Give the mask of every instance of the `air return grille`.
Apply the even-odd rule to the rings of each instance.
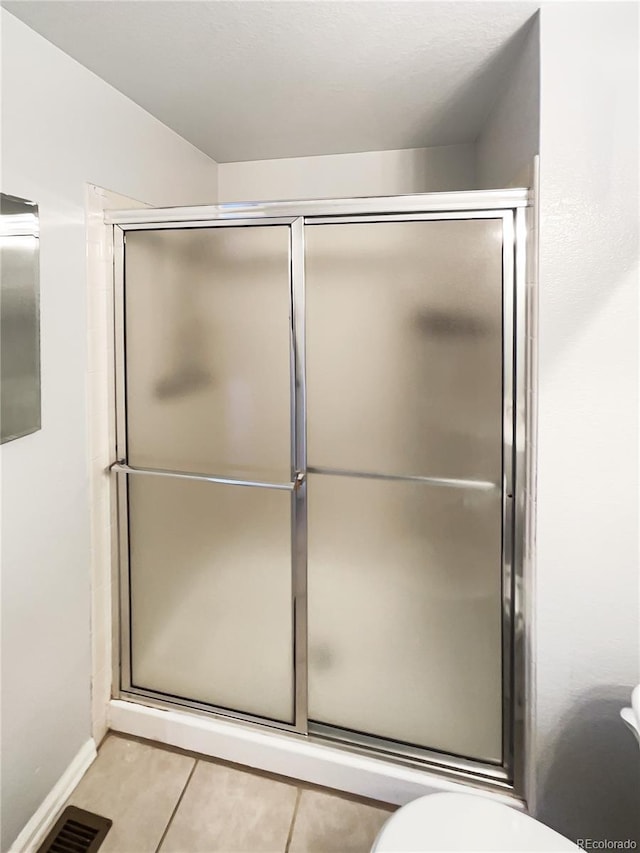
[[[95,853],[101,845],[112,824],[112,820],[70,805],[63,811],[58,820],[36,853]]]

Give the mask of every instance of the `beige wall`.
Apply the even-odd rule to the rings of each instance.
[[[540,97],[540,35],[539,20],[537,15],[528,26],[528,30],[524,36],[522,49],[509,75],[503,81],[492,109],[476,142],[476,162],[478,186],[484,189],[531,186],[533,158],[539,151]]]
[[[216,200],[217,164],[145,111],[5,11],[2,16],[2,191],[39,202],[40,218],[42,430],[1,447],[2,470],[2,850],[6,850],[91,735],[90,542],[90,513],[87,385],[88,364],[86,186],[89,181],[152,204],[184,204]]]
[[[535,746],[535,815],[569,837],[611,841],[640,838],[640,757],[636,741],[618,716],[640,678],[639,644],[638,471],[638,6],[634,3],[545,3],[541,13],[541,100],[538,435],[537,546],[535,589]]]
[[[476,185],[475,166],[475,150],[472,144],[426,148],[229,163],[219,164],[219,202],[376,196],[474,189]]]

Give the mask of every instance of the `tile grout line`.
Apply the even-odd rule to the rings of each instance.
[[[199,762],[199,759],[195,759],[191,770],[170,817],[154,853],[159,853],[161,847],[164,842],[176,814],[182,801],[186,791],[195,771],[196,767]]]
[[[294,826],[297,815],[298,809],[299,804],[302,792],[302,789],[298,787],[296,790],[296,799],[295,803],[288,835],[285,847],[284,853],[289,853],[289,850],[293,835]]]

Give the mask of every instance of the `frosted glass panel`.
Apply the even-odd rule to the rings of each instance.
[[[499,482],[501,467],[502,353],[502,223],[498,219],[320,225],[306,228],[308,457],[310,466],[385,473],[484,479]]]
[[[311,475],[308,483],[309,691],[310,719],[385,738],[489,761],[501,761],[501,519],[500,493],[441,488],[408,481],[386,481]]]
[[[287,226],[263,226],[126,232],[126,291],[128,459],[133,466],[211,473],[243,479],[290,481],[289,230]]]
[[[290,532],[290,494],[284,491],[230,486],[170,478],[136,475],[129,477],[132,685],[277,720],[292,723],[293,687]]]

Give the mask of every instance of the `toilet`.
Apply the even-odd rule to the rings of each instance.
[[[395,812],[383,826],[372,848],[372,853],[421,853],[429,851],[499,851],[541,853],[545,851],[574,851],[580,849],[563,836],[522,812],[478,795],[450,793],[437,793],[416,799]]]
[[[437,793],[418,798],[399,809],[383,824],[370,853],[427,853],[431,851],[495,851],[542,853],[546,851],[574,851],[580,848],[555,831],[522,812],[479,795],[448,793]],[[640,684],[633,690],[631,706],[620,711],[620,715],[640,743]]]

